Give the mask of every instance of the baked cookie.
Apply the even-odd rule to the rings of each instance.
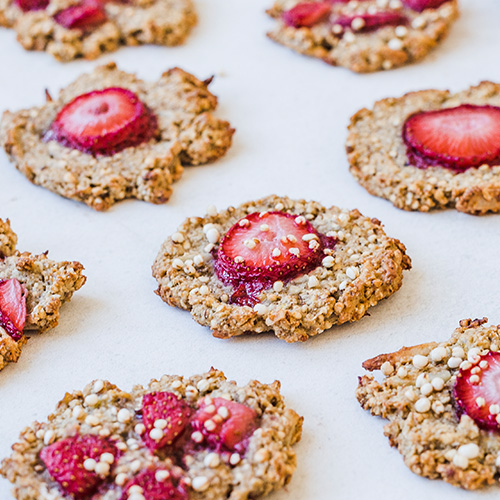
[[[443,39],[458,14],[457,2],[453,0],[284,0],[276,0],[272,8],[267,11],[277,22],[275,28],[267,34],[271,39],[300,53],[321,59],[330,65],[343,66],[355,72],[370,72],[390,69],[422,59]]]
[[[226,338],[242,334],[273,331],[276,336],[289,342],[303,341],[335,325],[357,320],[364,316],[369,307],[398,290],[402,283],[403,271],[412,266],[403,243],[387,236],[378,220],[365,218],[357,210],[349,211],[335,207],[327,208],[318,203],[275,196],[271,196],[219,212],[213,209],[204,217],[189,217],[162,246],[153,266],[153,274],[159,285],[157,292],[165,302],[190,311],[196,322],[211,328],[215,337]]]
[[[122,46],[134,46],[144,44],[177,45],[183,42],[196,23],[197,19],[192,0],[23,0],[0,0],[0,25],[14,28],[19,42],[27,50],[47,51],[60,61],[70,61],[78,58],[95,59],[104,53],[113,51]]]
[[[60,92],[56,100],[49,99],[44,106],[13,112],[5,111],[0,126],[0,142],[18,169],[32,182],[73,200],[81,201],[97,210],[105,210],[117,201],[127,198],[136,198],[155,203],[165,203],[170,196],[172,183],[181,177],[183,169],[181,163],[195,165],[210,162],[224,155],[231,144],[234,131],[227,122],[215,118],[212,113],[217,105],[217,98],[206,89],[211,80],[202,82],[179,68],[168,70],[156,83],[143,82],[134,75],[118,70],[113,62],[82,76]]]
[[[383,430],[391,444],[400,451],[407,466],[415,473],[433,479],[442,479],[456,486],[468,489],[476,489],[496,483],[500,476],[500,395],[498,383],[500,372],[500,326],[486,326],[487,318],[479,320],[462,320],[450,339],[440,343],[436,342],[403,348],[396,352],[378,356],[363,363],[363,367],[369,371],[380,370],[385,377],[379,382],[371,376],[360,376],[357,397],[362,407],[373,414],[390,420]]]
[[[281,488],[289,482],[296,466],[296,457],[291,445],[300,440],[303,419],[292,410],[285,407],[278,382],[268,385],[255,381],[241,387],[227,380],[222,372],[213,369],[208,373],[187,378],[166,375],[145,387],[137,386],[128,394],[108,382],[94,381],[83,390],[66,395],[45,423],[36,422],[23,431],[11,457],[3,461],[0,472],[14,484],[14,497],[19,500],[48,498],[54,500],[91,498],[95,500],[240,500],[259,497]]]
[[[79,262],[55,262],[47,258],[47,253],[36,255],[25,252],[21,253],[16,250],[17,237],[11,228],[9,220],[4,221],[0,219],[0,371],[10,362],[17,362],[22,348],[27,340],[25,333],[32,330],[42,332],[57,325],[59,318],[59,310],[62,304],[70,300],[73,293],[85,283],[86,278],[82,275],[83,267]]]
[[[448,91],[432,90],[409,93],[400,98],[391,98],[378,101],[371,110],[362,109],[352,117],[346,146],[351,172],[358,182],[372,194],[388,199],[398,208],[425,212],[435,208],[453,207],[462,212],[479,215],[500,210],[500,85],[490,82],[484,82],[454,95]]]

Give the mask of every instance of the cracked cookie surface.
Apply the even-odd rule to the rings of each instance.
[[[113,51],[122,46],[134,46],[143,44],[174,45],[182,44],[197,20],[192,0],[155,0],[105,1],[99,3],[105,12],[105,20],[100,24],[87,29],[67,28],[56,22],[54,16],[66,9],[76,5],[80,5],[87,0],[52,0],[45,9],[23,12],[15,0],[0,0],[0,25],[14,28],[17,33],[18,40],[25,49],[32,50],[46,51],[61,61],[70,61],[78,58],[95,59],[104,53]]]
[[[217,105],[217,98],[207,90],[210,80],[203,82],[179,68],[174,68],[164,73],[157,82],[144,82],[134,75],[118,70],[113,62],[81,76],[60,92],[58,98],[48,102],[43,106],[15,112],[5,111],[0,126],[0,142],[17,168],[32,182],[67,198],[83,202],[97,210],[105,210],[118,201],[128,198],[135,198],[154,203],[165,203],[171,195],[173,182],[179,179],[183,170],[182,164],[197,165],[213,161],[224,155],[231,144],[234,131],[227,122],[214,117],[212,113]],[[77,97],[88,92],[113,87],[120,87],[134,92],[147,107],[157,116],[158,132],[154,138],[137,146],[127,148],[110,156],[94,156],[62,145],[54,140],[44,141],[43,137],[62,107]]]
[[[445,168],[430,166],[424,169],[408,164],[407,149],[402,137],[402,128],[405,121],[410,115],[418,112],[451,108],[464,104],[500,106],[500,85],[487,81],[456,94],[447,91],[429,90],[409,93],[399,98],[389,98],[376,102],[372,110],[362,109],[351,118],[346,148],[352,174],[360,184],[372,194],[390,200],[396,207],[406,210],[416,210],[426,212],[432,209],[443,208],[455,208],[460,211],[476,215],[500,211],[500,166],[487,164],[458,173]]]
[[[168,471],[170,475],[178,477],[187,491],[187,496],[174,497],[195,500],[240,500],[259,497],[281,488],[289,482],[296,466],[296,456],[292,446],[301,438],[302,420],[296,412],[286,407],[277,381],[272,384],[265,384],[255,381],[240,387],[225,378],[222,372],[213,369],[205,374],[187,377],[165,375],[159,380],[153,380],[146,386],[136,386],[128,393],[110,383],[98,380],[86,386],[84,390],[66,394],[45,423],[36,422],[22,431],[19,442],[13,445],[13,454],[2,462],[0,473],[14,484],[14,495],[17,500],[31,500],[43,498],[61,500],[73,497],[64,495],[40,459],[40,452],[62,440],[78,435],[92,435],[111,443],[119,450],[116,460],[108,460],[112,465],[104,468],[100,489],[92,498],[96,500],[121,500],[128,483],[146,470]],[[255,415],[259,424],[249,437],[245,452],[226,455],[200,446],[188,446],[193,439],[188,426],[184,443],[175,445],[185,453],[182,458],[175,457],[167,451],[165,456],[151,452],[144,443],[145,426],[142,416],[146,394],[150,398],[165,392],[172,394],[194,411],[208,400],[218,402],[227,401],[229,408],[244,407]],[[233,415],[217,411],[226,419]],[[169,475],[162,472],[164,480]]]
[[[486,325],[486,318],[480,320],[463,320],[448,341],[434,342],[403,348],[396,352],[378,356],[363,363],[363,367],[369,371],[380,370],[384,376],[381,381],[366,375],[360,377],[356,396],[362,407],[375,415],[389,420],[384,429],[385,434],[402,455],[405,463],[414,473],[433,479],[441,479],[453,485],[468,489],[478,489],[498,482],[500,463],[500,436],[498,432],[480,429],[471,417],[457,410],[453,396],[454,386],[461,370],[466,370],[478,364],[478,356],[492,351],[496,353],[500,348],[500,326]]]
[[[349,211],[335,207],[325,208],[320,203],[275,196],[271,196],[200,217],[191,217],[180,226],[177,232],[165,241],[153,265],[153,274],[159,285],[157,292],[166,303],[188,310],[197,322],[212,329],[214,337],[226,338],[247,333],[273,332],[276,336],[289,342],[303,341],[337,324],[358,320],[364,316],[369,308],[398,290],[402,283],[403,270],[411,268],[411,262],[402,243],[386,235],[379,221],[362,216],[357,210]],[[214,271],[214,253],[219,239],[239,220],[253,212],[277,211],[302,216],[319,232],[337,240],[335,247],[323,264],[309,272],[279,285],[262,291],[255,307],[231,303],[232,287],[221,283]]]
[[[331,6],[331,13],[312,25],[298,27],[287,25],[283,17],[285,12],[304,2],[299,0],[277,0],[267,13],[276,20],[277,26],[267,34],[271,39],[302,54],[321,59],[328,64],[345,67],[353,71],[362,73],[395,68],[424,58],[447,34],[451,25],[458,15],[457,3],[453,0],[444,3],[436,9],[430,8],[418,13],[400,2],[364,1],[334,2]],[[386,25],[373,30],[363,30],[366,24],[363,20],[363,16],[387,13],[405,16],[407,20],[399,25]],[[353,24],[347,28],[335,23],[337,19],[353,18]],[[312,0],[317,3],[326,3],[321,0]]]
[[[43,332],[58,325],[60,308],[64,303],[70,300],[74,292],[82,287],[86,279],[82,272],[84,268],[79,262],[56,262],[49,259],[46,254],[34,255],[27,252],[22,253],[16,250],[15,246],[17,238],[10,227],[9,221],[0,221],[0,243],[6,238],[10,241],[8,254],[2,246],[4,257],[0,259],[0,281],[16,279],[27,289],[26,302],[26,323],[23,331],[27,333],[32,330]],[[9,362],[16,362],[19,358],[22,348],[26,342],[26,336],[22,335],[19,341],[15,341],[0,326],[0,369],[4,368]]]

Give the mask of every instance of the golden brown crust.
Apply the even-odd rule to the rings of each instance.
[[[66,394],[59,403],[55,412],[43,423],[35,422],[21,433],[19,441],[12,446],[13,454],[1,464],[0,473],[14,484],[14,495],[17,500],[65,499],[56,484],[50,480],[40,465],[39,452],[44,446],[79,432],[83,434],[102,432],[118,442],[122,453],[112,472],[111,481],[115,481],[118,474],[125,474],[128,479],[151,464],[169,469],[173,467],[171,458],[163,460],[144,449],[141,436],[136,432],[136,425],[141,422],[135,416],[141,408],[144,394],[154,391],[168,391],[185,398],[195,409],[199,400],[206,396],[228,398],[253,408],[259,417],[260,428],[250,437],[246,454],[236,466],[230,466],[222,460],[217,464],[210,466],[204,461],[209,451],[193,451],[187,458],[184,474],[189,482],[200,476],[208,478],[209,486],[202,492],[190,489],[189,498],[193,500],[240,500],[256,498],[282,488],[289,482],[296,467],[296,456],[292,446],[301,439],[302,419],[296,412],[286,407],[277,381],[271,384],[263,384],[254,380],[240,388],[233,382],[227,380],[222,372],[212,368],[210,372],[192,377],[164,376],[159,380],[152,380],[146,387],[136,386],[128,393],[108,382],[95,381],[86,386],[84,390]],[[119,500],[124,490],[118,485],[104,494],[97,493],[92,499]],[[127,422],[118,421],[117,414],[120,409],[127,409],[133,417]],[[94,405],[89,405],[88,395],[97,396],[98,402]],[[97,419],[98,424],[92,424],[88,416]]]
[[[453,208],[474,215],[483,215],[487,213],[500,211],[500,166],[483,165],[478,168],[471,168],[462,173],[457,174],[448,169],[439,167],[418,168],[408,164],[406,148],[402,138],[402,127],[407,118],[414,113],[453,107],[463,104],[488,105],[500,106],[500,84],[486,81],[453,95],[449,91],[429,90],[408,93],[401,97],[384,99],[375,103],[372,109],[361,109],[351,119],[346,147],[351,173],[362,186],[373,195],[388,199],[397,207],[406,210],[416,210],[425,212],[439,208]]]
[[[180,162],[195,165],[212,161],[224,154],[231,144],[234,131],[226,121],[215,118],[212,114],[217,105],[217,98],[207,90],[208,83],[199,80],[192,75],[178,68],[173,68],[162,75],[158,82],[151,83],[142,81],[134,75],[118,70],[113,62],[80,76],[77,80],[61,91],[57,99],[48,101],[44,106],[13,112],[5,112],[0,125],[0,142],[15,165],[30,181],[68,198],[83,202],[97,210],[105,210],[118,201],[128,198],[135,198],[154,203],[165,203],[170,197],[173,183],[180,178],[183,168]],[[61,108],[76,97],[87,92],[116,86],[126,88],[134,92],[157,116],[160,136],[135,147],[130,147],[114,155],[96,157],[61,145],[54,141],[43,142],[42,137],[53,121]]]
[[[0,258],[6,257],[11,255],[15,252],[17,243],[17,235],[12,231],[9,219],[4,220],[0,219]]]
[[[384,363],[388,362],[392,364],[408,362],[411,359],[417,354],[427,355],[431,350],[437,346],[437,342],[431,342],[408,347],[403,347],[399,350],[393,353],[381,354],[373,358],[367,360],[361,365],[365,370],[370,371],[379,370]]]
[[[157,292],[166,303],[188,310],[197,322],[211,328],[215,337],[224,338],[250,333],[273,331],[275,335],[288,342],[304,341],[335,325],[357,320],[364,316],[368,309],[401,288],[403,270],[411,268],[411,262],[402,243],[386,235],[379,222],[362,216],[357,210],[349,211],[335,207],[325,208],[319,203],[273,196],[202,217],[190,217],[178,229],[175,243],[171,237],[165,241],[153,265],[153,274],[159,285]],[[320,266],[309,273],[284,284],[280,293],[272,289],[264,290],[260,296],[261,310],[228,303],[233,290],[219,281],[214,272],[211,249],[203,228],[210,223],[222,236],[235,223],[249,213],[277,210],[305,216],[319,232],[335,237],[339,240],[332,254],[334,261],[332,267]],[[311,286],[309,278],[314,278]]]
[[[391,2],[397,12],[401,12],[409,18],[410,24],[406,27],[387,26],[367,33],[358,33],[353,29],[336,35],[331,21],[326,21],[311,27],[296,28],[287,26],[281,19],[283,12],[302,2],[302,0],[276,0],[272,8],[267,13],[276,19],[277,24],[267,37],[300,53],[321,59],[328,64],[345,67],[353,71],[363,73],[390,69],[422,59],[446,36],[451,25],[458,15],[457,1],[453,0],[445,3],[437,9],[427,9],[421,13],[417,13],[397,2]],[[334,4],[332,8],[332,19],[340,15],[356,16],[372,11],[388,11],[387,6],[380,7],[381,2],[370,0],[369,1]]]
[[[2,234],[7,234],[10,242],[8,256],[0,259],[0,280],[17,279],[27,290],[26,301],[27,316],[24,333],[34,329],[40,333],[57,326],[59,320],[60,308],[64,303],[70,300],[74,292],[81,288],[86,281],[86,277],[82,274],[83,266],[78,262],[56,262],[49,259],[46,254],[34,255],[27,252],[22,253],[15,250],[15,242],[17,237],[10,227],[9,221],[0,220],[0,242]],[[8,362],[17,362],[27,338],[23,335],[19,341],[14,341],[0,326],[0,370],[5,367]]]
[[[5,330],[0,327],[0,370],[6,367],[9,363],[13,362],[17,362],[21,354],[22,347],[27,343],[27,339],[24,335],[17,341],[13,340],[11,336],[7,334]]]
[[[0,280],[16,278],[28,289],[27,302],[27,314],[25,330],[36,330],[41,333],[56,326],[59,321],[59,310],[63,303],[70,300],[74,292],[81,288],[87,279],[82,273],[84,266],[78,262],[55,262],[49,259],[46,254],[34,255],[27,252],[17,253],[0,261]]]
[[[500,437],[498,433],[481,430],[467,414],[458,415],[453,399],[453,392],[456,376],[460,368],[467,369],[482,355],[490,351],[500,351],[500,327],[486,324],[487,318],[462,320],[449,341],[428,343],[403,349],[394,353],[382,355],[365,362],[363,366],[369,370],[381,370],[384,377],[380,382],[370,375],[360,377],[356,396],[362,407],[373,414],[389,420],[383,431],[392,445],[399,450],[407,466],[415,473],[433,479],[441,479],[453,485],[472,490],[494,484],[500,478]]]
[[[104,53],[113,51],[122,46],[134,46],[144,44],[177,45],[183,42],[198,20],[191,0],[132,0],[125,2],[104,2],[107,17],[107,21],[92,30],[67,29],[55,22],[53,18],[58,12],[79,2],[76,0],[53,0],[45,10],[22,13],[13,0],[0,0],[0,25],[13,28],[17,31],[18,40],[26,50],[46,51],[59,60],[67,62],[78,58],[95,59]]]

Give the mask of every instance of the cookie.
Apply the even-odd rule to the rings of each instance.
[[[272,8],[267,13],[276,20],[276,26],[267,36],[273,40],[302,54],[318,58],[331,65],[345,67],[353,71],[361,73],[392,69],[424,58],[445,37],[458,14],[457,2],[453,0],[354,0],[327,1],[318,0],[276,0]]]
[[[384,234],[380,221],[362,216],[357,210],[349,211],[335,207],[325,208],[319,203],[272,196],[217,212],[214,208],[204,217],[190,217],[163,244],[153,265],[153,274],[159,285],[157,292],[166,303],[188,310],[197,322],[212,329],[214,337],[226,338],[247,333],[273,332],[276,336],[289,342],[304,341],[335,325],[357,320],[364,316],[369,308],[398,290],[402,283],[403,271],[412,266],[403,243]]]
[[[19,500],[50,498],[54,500],[90,498],[97,500],[150,500],[154,499],[191,500],[236,500],[259,497],[281,488],[289,482],[296,466],[296,457],[292,445],[301,438],[302,418],[285,406],[278,381],[268,385],[253,380],[243,388],[226,379],[222,372],[213,369],[207,373],[190,377],[164,376],[159,380],[152,380],[147,387],[135,386],[131,392],[124,392],[111,383],[97,380],[83,390],[66,395],[45,423],[36,422],[23,431],[11,457],[3,461],[0,472],[14,484],[14,497]]]
[[[10,227],[9,221],[0,220],[0,251],[3,255],[0,259],[0,370],[10,362],[17,362],[27,338],[25,334],[33,330],[40,333],[57,326],[59,319],[59,310],[63,303],[70,300],[74,292],[81,288],[87,279],[82,275],[83,267],[79,262],[56,262],[49,259],[47,253],[36,255],[16,250],[17,237]]]
[[[172,45],[182,44],[197,20],[192,0],[131,0],[127,1],[75,0],[0,0],[0,25],[15,29],[18,40],[25,49],[30,50],[46,51],[61,61],[69,61],[79,58],[94,59],[105,53],[114,51],[121,46],[133,46],[145,44]]]
[[[500,211],[500,85],[490,82],[484,82],[454,95],[450,91],[430,90],[409,93],[399,98],[384,99],[375,103],[373,109],[362,109],[352,117],[346,146],[351,172],[358,182],[372,194],[390,200],[396,207],[406,210],[428,211],[439,208],[455,208],[460,211],[477,215]],[[470,140],[473,129],[476,139]]]
[[[202,82],[179,68],[169,70],[155,83],[144,82],[134,75],[118,70],[113,62],[82,76],[60,92],[58,97],[42,106],[15,112],[5,111],[0,126],[0,142],[18,169],[32,182],[70,199],[83,202],[97,210],[105,210],[118,201],[127,198],[135,198],[155,203],[164,203],[170,198],[173,183],[180,178],[183,170],[182,164],[197,165],[213,161],[225,154],[231,144],[234,131],[227,122],[215,118],[212,113],[217,105],[217,98],[207,90],[210,80]]]
[[[365,362],[362,366],[369,371],[380,370],[384,376],[380,382],[372,376],[361,376],[356,395],[362,407],[374,414],[389,420],[383,431],[391,444],[399,450],[406,464],[414,473],[433,479],[441,479],[455,486],[473,490],[497,483],[500,465],[500,411],[497,381],[500,364],[500,326],[486,325],[487,319],[476,320],[464,319],[447,342],[432,342],[411,347],[405,347],[394,353],[380,355]]]

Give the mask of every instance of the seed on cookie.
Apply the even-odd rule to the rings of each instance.
[[[483,82],[477,86],[453,95],[447,91],[431,90],[410,93],[398,98],[384,99],[375,103],[373,110],[364,109],[352,116],[346,148],[352,175],[372,194],[388,199],[397,207],[407,210],[428,211],[435,208],[453,207],[460,211],[477,215],[500,211],[500,108],[499,103],[500,85],[490,82]]]
[[[187,219],[179,229],[185,236],[188,247],[182,250],[171,238],[164,243],[153,266],[153,273],[159,284],[158,294],[168,303],[191,311],[195,320],[211,328],[215,336],[225,338],[249,332],[273,331],[277,336],[290,342],[303,341],[339,323],[360,319],[369,307],[396,291],[401,285],[403,270],[411,268],[402,243],[386,236],[378,222],[364,217],[357,211],[347,212],[335,207],[325,208],[318,203],[272,196],[218,213],[216,217]],[[178,263],[188,261],[205,247],[207,235],[216,230],[217,237],[204,258],[204,266],[191,271]],[[391,262],[391,273],[384,272],[382,262]],[[210,283],[203,294],[199,293],[201,283]],[[365,289],[362,294],[348,291]]]
[[[276,0],[267,13],[276,20],[276,27],[267,35],[271,39],[300,53],[318,58],[332,65],[346,67],[357,72],[366,72],[391,69],[421,59],[444,38],[458,14],[457,0],[395,0],[389,1],[359,0]]]
[[[382,415],[390,421],[384,431],[393,445],[403,454],[405,462],[413,472],[433,479],[440,478],[456,486],[468,489],[477,489],[496,483],[497,459],[500,449],[500,354],[492,349],[500,339],[500,327],[486,325],[487,319],[477,320],[462,320],[450,339],[439,344],[434,342],[405,348],[393,353],[380,355],[363,363],[363,367],[369,371],[380,370],[385,377],[381,382],[370,376],[361,376],[356,394],[362,407],[375,415]],[[465,369],[455,363],[450,366],[449,359],[459,360],[469,356],[474,359]],[[430,357],[432,363],[414,363],[418,355],[423,358]],[[385,364],[390,362],[396,369],[396,374],[384,370]],[[403,368],[407,374],[403,381],[397,375]]]
[[[113,62],[80,77],[43,106],[4,114],[0,131],[0,142],[18,169],[32,182],[68,198],[83,202],[98,210],[105,210],[116,202],[126,198],[138,198],[154,203],[166,203],[172,191],[171,185],[182,176],[183,165],[196,165],[208,163],[224,155],[231,144],[234,131],[227,122],[215,118],[212,114],[217,105],[217,98],[208,91],[209,80],[203,82],[178,68],[165,72],[156,83],[143,82],[134,75],[119,71]]]
[[[105,436],[77,420],[68,409],[92,396],[95,381],[82,390],[66,395],[46,422],[36,422],[22,433],[11,457],[1,462],[0,473],[14,483],[14,495],[16,499],[39,498],[86,500],[98,500],[111,497],[117,500],[186,500],[197,497],[200,491],[213,500],[226,500],[228,491],[240,498],[256,498],[281,488],[288,483],[296,465],[295,453],[292,447],[301,437],[302,418],[286,407],[277,382],[267,385],[254,380],[244,387],[226,379],[223,373],[213,369],[208,373],[187,378],[166,375],[145,387],[137,386],[128,394],[108,382],[103,381],[101,406],[88,408],[89,417],[98,421],[103,429],[115,428],[117,414],[127,411],[133,418],[123,421],[119,431]],[[203,381],[207,395],[187,396],[188,387],[201,386]],[[140,424],[147,431],[137,438],[137,428]]]

